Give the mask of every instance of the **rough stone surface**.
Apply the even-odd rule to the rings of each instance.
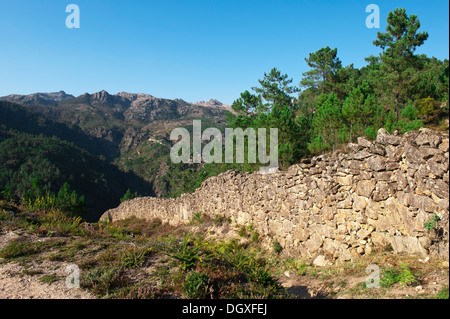
[[[284,171],[278,171],[272,174],[241,174],[236,171],[229,171],[208,179],[193,194],[185,194],[177,198],[158,198],[144,197],[122,202],[120,206],[104,213],[101,219],[118,220],[133,216],[145,219],[158,218],[173,225],[190,222],[195,214],[200,212],[213,218],[218,215],[228,218],[241,225],[251,225],[260,235],[263,245],[270,249],[274,240],[278,240],[286,254],[311,259],[318,265],[337,260],[351,260],[368,253],[378,246],[390,245],[396,252],[416,253],[422,255],[436,254],[448,260],[449,206],[449,151],[447,134],[423,129],[399,135],[391,135],[381,128],[376,141],[371,142],[365,138],[359,138],[356,146],[347,148],[349,153],[336,152],[306,159]],[[438,225],[440,238],[437,242],[423,225],[436,214],[441,218]]]

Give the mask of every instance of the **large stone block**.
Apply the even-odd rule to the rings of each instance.
[[[386,162],[384,157],[380,156],[373,156],[367,159],[367,164],[369,168],[370,169],[377,172],[382,171],[384,171],[386,168]]]
[[[310,226],[311,231],[316,233],[324,237],[330,238],[334,238],[336,234],[335,233],[336,229],[328,225],[322,224],[314,224]]]
[[[356,192],[359,196],[365,196],[363,197],[369,198],[372,194],[372,193],[376,186],[376,182],[372,180],[364,180],[357,183]]]
[[[395,252],[400,253],[409,253],[409,254],[413,253],[424,256],[428,255],[426,250],[422,245],[417,237],[409,236],[388,236],[388,240]]]
[[[364,137],[358,137],[357,140],[357,144],[362,147],[369,148],[371,147],[372,143],[368,138]]]
[[[313,254],[318,251],[321,246],[322,248],[323,240],[322,236],[316,233],[313,233],[308,240],[304,242],[305,247],[306,247],[311,254]]]

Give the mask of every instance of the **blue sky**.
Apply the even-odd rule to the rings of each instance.
[[[304,59],[311,53],[325,46],[338,47],[338,55],[344,66],[353,63],[357,68],[365,65],[364,58],[380,51],[372,43],[378,31],[385,32],[387,13],[398,7],[406,8],[408,14],[417,14],[421,22],[421,30],[430,32],[429,39],[416,51],[442,59],[449,58],[449,2],[442,0],[416,1],[412,0],[381,1],[281,0],[130,0],[126,1],[112,0],[0,0],[0,95],[63,91],[77,96],[86,92],[91,93],[104,89],[113,94],[120,92],[146,93],[165,98],[180,98],[191,102],[215,98],[230,105],[242,92],[256,85],[266,72],[275,67],[292,77],[297,85],[302,73],[309,70]],[[365,26],[366,6],[372,3],[380,7],[381,29],[370,29]],[[65,7],[72,2],[80,7],[80,29],[68,29],[65,24],[67,15]]]

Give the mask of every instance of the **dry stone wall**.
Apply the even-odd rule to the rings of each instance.
[[[216,214],[229,218],[240,225],[251,225],[259,234],[264,244],[270,246],[276,239],[287,254],[308,258],[324,257],[328,260],[351,260],[368,253],[378,246],[391,246],[394,251],[440,256],[448,259],[449,207],[449,135],[423,128],[403,135],[390,134],[384,129],[379,130],[376,141],[371,141],[363,137],[358,138],[357,143],[348,144],[345,149],[335,153],[317,156],[292,166],[286,171],[280,171],[273,174],[241,174],[235,171],[229,171],[208,179],[194,193],[171,199],[144,197],[127,201],[103,214],[102,219],[116,220],[134,216],[145,219],[158,218],[171,224],[188,223],[198,211],[214,218]],[[437,215],[440,221],[429,230],[424,225]]]

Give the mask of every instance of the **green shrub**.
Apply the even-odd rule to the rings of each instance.
[[[42,226],[41,224],[41,230],[45,230],[46,232],[51,234],[56,233],[62,235],[72,234],[73,235],[80,235],[84,234],[84,225],[81,217],[69,217],[61,211],[56,209],[50,209],[52,210],[45,212],[41,217]]]
[[[40,282],[50,284],[57,281],[62,279],[63,278],[62,276],[58,276],[55,274],[47,274],[49,275],[44,275],[38,279]]]
[[[133,194],[130,189],[127,189],[126,193],[124,195],[120,200],[120,202],[122,202],[133,199],[137,197],[139,197],[138,193],[136,192]]]
[[[37,245],[33,243],[24,241],[17,241],[15,240],[10,242],[4,247],[0,250],[0,257],[3,258],[8,259],[12,259],[37,253],[39,250]]]
[[[280,244],[277,240],[274,240],[273,243],[273,248],[275,252],[276,253],[278,254],[282,252],[283,249]]]
[[[62,186],[57,194],[49,191],[47,186],[43,186],[42,181],[38,178],[33,178],[32,185],[30,190],[26,192],[22,198],[22,203],[26,205],[29,211],[35,212],[51,210],[52,209],[57,209],[74,216],[80,216],[84,214],[87,208],[84,196],[79,196],[75,190],[72,190],[70,185],[66,182]]]
[[[251,239],[253,242],[257,242],[259,239],[259,233],[256,231],[255,230],[252,234]]]
[[[410,268],[406,264],[402,263],[400,269],[396,268],[390,268],[385,271],[382,276],[380,280],[381,286],[386,288],[391,286],[396,283],[401,283],[402,286],[411,286],[412,284],[417,282],[416,277],[412,273]]]
[[[145,260],[145,256],[147,252],[147,248],[139,248],[135,246],[131,247],[127,247],[122,250],[120,257],[122,264],[123,268],[133,268],[141,265]]]
[[[241,237],[247,237],[248,233],[247,235],[247,230],[245,226],[240,226],[238,231],[238,235]]]
[[[441,112],[440,103],[429,96],[428,98],[424,98],[416,101],[415,106],[418,112],[418,116],[424,120],[427,123],[431,122],[436,120]]]
[[[369,138],[373,140],[375,140],[377,135],[377,131],[373,128],[375,127],[369,126],[371,127],[366,128],[364,132],[365,135]]]
[[[10,219],[11,215],[11,213],[7,212],[9,211],[3,210],[1,211],[0,212],[0,221],[5,221],[9,219]]]
[[[123,271],[121,267],[104,265],[81,272],[80,281],[80,286],[84,288],[92,289],[93,293],[102,296],[112,294],[116,290],[128,286],[130,283],[126,276],[124,276]]]
[[[199,262],[203,261],[202,256],[202,252],[200,248],[191,241],[190,234],[188,234],[182,239],[180,243],[173,246],[167,248],[168,254],[171,258],[179,262],[182,270],[189,270],[193,268]]]
[[[192,225],[196,225],[201,224],[204,220],[204,218],[201,212],[196,212],[193,216],[191,221],[190,224]]]
[[[449,299],[449,290],[448,286],[444,287],[443,287],[434,298],[437,299]]]
[[[429,232],[433,230],[437,229],[439,221],[441,220],[441,217],[439,215],[435,214],[425,222],[424,223],[424,228]]]
[[[188,298],[193,298],[200,299],[206,297],[210,291],[210,281],[207,275],[203,273],[199,272],[190,272],[187,276],[183,288],[184,292]]]

